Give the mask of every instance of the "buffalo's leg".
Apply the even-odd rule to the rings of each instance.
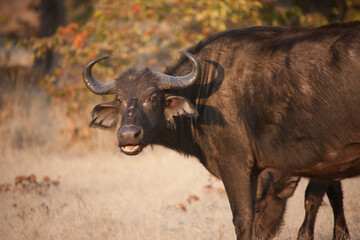
[[[229,161],[224,165],[219,167],[221,178],[224,184],[230,204],[233,216],[233,222],[238,240],[242,239],[251,239],[252,230],[253,212],[253,205],[256,193],[257,176],[253,176],[248,166],[244,166],[245,164],[240,163],[233,159],[225,158]],[[245,162],[247,162],[246,159],[241,159]]]
[[[339,181],[335,181],[330,183],[329,184],[326,192],[332,207],[334,216],[334,222],[333,239],[339,240],[350,239],[350,237],[346,222],[343,207],[343,196],[341,184]]]
[[[313,239],[314,235],[314,228],[316,216],[318,210],[321,204],[324,195],[327,189],[328,185],[328,184],[320,181],[310,180],[305,193],[305,204],[304,202],[305,210],[305,218],[301,227],[299,230],[298,235],[298,239],[301,240],[308,240]]]

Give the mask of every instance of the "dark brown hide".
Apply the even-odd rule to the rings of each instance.
[[[238,239],[251,239],[258,175],[264,168],[275,168],[287,176],[301,176],[324,181],[331,181],[360,175],[360,23],[354,22],[346,24],[335,24],[312,29],[271,27],[256,27],[226,31],[204,40],[188,50],[201,65],[201,70],[192,85],[182,89],[162,89],[159,84],[159,76],[148,69],[126,72],[116,80],[117,91],[115,100],[119,129],[119,147],[125,154],[138,154],[147,145],[158,144],[175,150],[186,155],[195,156],[214,175],[222,179],[228,196],[233,216],[233,221]],[[172,76],[184,76],[194,71],[194,61],[189,61],[188,56],[181,57],[177,63],[167,69],[165,74]],[[93,114],[98,119],[104,119],[114,114],[108,112],[106,117],[101,118],[99,112],[102,108],[96,108]],[[101,127],[101,122],[95,122],[95,126]],[[121,138],[124,133],[129,142]],[[179,101],[171,100],[175,95]],[[124,131],[123,127],[131,131],[131,133]],[[111,125],[116,121],[107,120]]]

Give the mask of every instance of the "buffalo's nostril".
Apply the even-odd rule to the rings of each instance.
[[[140,142],[142,139],[143,132],[142,129],[136,126],[132,125],[125,125],[119,129],[118,135],[119,141],[123,143],[124,144],[139,144],[139,140]]]
[[[141,129],[138,129],[137,133],[136,131],[135,134],[135,138],[137,138],[141,133]]]

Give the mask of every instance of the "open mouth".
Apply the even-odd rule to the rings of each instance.
[[[141,152],[143,148],[143,146],[139,145],[127,145],[123,146],[120,146],[120,150],[124,153],[128,155],[135,155]]]

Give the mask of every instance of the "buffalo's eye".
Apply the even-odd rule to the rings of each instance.
[[[166,106],[172,108],[175,106],[175,103],[173,99],[168,99],[166,102]]]
[[[155,102],[157,100],[157,96],[158,95],[154,94],[149,98],[150,101]]]

